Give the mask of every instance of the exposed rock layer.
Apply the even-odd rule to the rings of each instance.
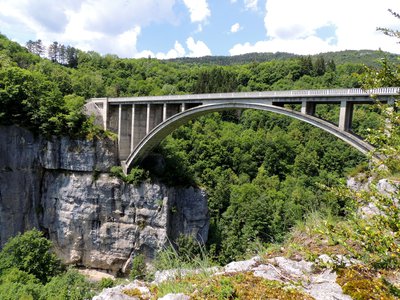
[[[80,141],[67,138],[55,138],[49,141],[34,136],[28,131],[15,126],[0,127],[0,242],[3,246],[9,237],[34,227],[45,230],[55,246],[55,250],[64,262],[95,268],[110,270],[114,272],[124,269],[129,258],[139,253],[144,253],[148,259],[152,258],[157,250],[168,242],[168,238],[175,238],[181,233],[192,234],[205,241],[207,237],[208,227],[208,215],[206,197],[201,189],[169,187],[159,183],[144,183],[137,187],[127,184],[107,173],[111,166],[118,165],[116,144],[109,140]]]

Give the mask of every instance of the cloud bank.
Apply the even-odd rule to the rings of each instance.
[[[266,34],[265,39],[254,43],[239,43],[233,46],[229,51],[231,55],[241,54],[251,52],[290,52],[300,54],[314,54],[322,52],[350,49],[374,49],[381,48],[386,51],[399,52],[398,46],[381,33],[376,31],[377,21],[382,22],[379,26],[392,28],[396,28],[398,20],[391,17],[387,10],[382,8],[382,2],[373,0],[338,0],[334,1],[306,0],[301,1],[291,0],[266,0],[264,23]],[[399,7],[398,0],[385,0],[388,9]],[[323,34],[326,28],[331,28],[331,35]]]

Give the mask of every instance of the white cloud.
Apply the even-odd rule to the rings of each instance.
[[[195,33],[199,33],[203,31],[203,27],[201,23],[199,23],[195,32]]]
[[[191,57],[198,57],[211,55],[211,52],[207,45],[202,41],[197,41],[196,43],[192,37],[189,37],[186,42],[188,50],[189,49],[190,52],[189,55]]]
[[[318,38],[314,36],[312,36],[302,39],[290,40],[278,39],[274,39],[266,41],[260,41],[253,44],[247,43],[241,44],[237,44],[232,48],[229,51],[231,55],[236,55],[253,52],[287,52],[306,55],[309,54],[314,54],[322,52],[335,51],[334,47],[327,42]]]
[[[211,12],[208,6],[207,0],[183,0],[184,3],[188,9],[190,13],[190,17],[192,22],[202,22],[206,20],[211,14]]]
[[[135,54],[135,58],[151,57],[159,59],[170,59],[180,57],[184,57],[186,52],[182,45],[177,41],[175,41],[174,48],[170,49],[167,53],[159,52],[155,54],[155,53],[149,50],[145,50]]]
[[[174,45],[174,48],[170,50],[166,53],[161,52],[155,53],[149,50],[142,51],[138,53],[134,56],[136,58],[149,57],[154,57],[160,59],[168,59],[180,57],[184,57],[186,55],[186,51],[182,45],[177,40]],[[211,51],[203,41],[194,41],[193,37],[189,37],[186,41],[186,45],[189,52],[187,56],[192,57],[198,57],[211,55]]]
[[[258,0],[244,0],[244,4],[246,9],[255,10],[259,9],[258,8]]]
[[[185,50],[181,44],[177,41],[176,41],[173,49],[169,50],[166,54],[159,52],[161,53],[157,53],[155,57],[159,59],[169,59],[174,58],[181,57],[185,56],[186,51]]]
[[[235,33],[239,31],[241,28],[240,24],[238,23],[236,23],[232,25],[230,31],[231,33]]]
[[[381,48],[386,51],[399,52],[399,47],[395,40],[391,39],[376,31],[376,27],[382,26],[392,28],[398,28],[397,20],[387,12],[387,7],[395,10],[398,5],[398,0],[385,0],[385,6],[380,1],[370,0],[339,0],[333,1],[305,0],[301,1],[293,0],[266,0],[264,24],[266,31],[266,39],[253,44],[245,43],[234,45],[230,51],[230,55],[241,54],[248,52],[268,52],[283,51],[302,54],[308,54],[349,49],[376,49]],[[328,36],[319,34],[319,30],[329,26],[332,30],[332,35]]]
[[[15,27],[24,34],[19,33],[20,39],[24,39],[29,34],[29,39],[41,39],[45,43],[57,41],[77,47],[83,50],[93,50],[103,54],[110,53],[116,54],[122,57],[132,57],[137,52],[136,48],[137,40],[142,28],[151,24],[160,22],[175,23],[176,19],[173,9],[176,0],[154,0],[138,1],[116,0],[65,0],[55,5],[53,0],[32,1],[28,0],[0,0],[1,4],[0,17],[0,28],[9,31],[15,31]],[[23,43],[27,41],[26,39],[17,41]]]

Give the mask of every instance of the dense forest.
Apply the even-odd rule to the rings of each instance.
[[[170,185],[195,185],[205,188],[208,196],[211,225],[207,247],[212,258],[219,263],[225,263],[241,257],[258,245],[282,241],[290,229],[309,214],[319,210],[322,214],[339,216],[343,214],[346,203],[328,188],[337,185],[356,167],[367,160],[354,149],[328,134],[305,123],[275,114],[250,110],[210,114],[190,122],[173,133],[155,150],[164,157],[166,168],[155,176]],[[29,41],[25,48],[0,35],[0,125],[18,124],[45,136],[67,134],[73,137],[86,138],[105,136],[83,113],[82,108],[87,98],[225,92],[362,87],[369,77],[365,65],[373,66],[397,59],[389,53],[381,62],[376,61],[385,53],[369,51],[348,51],[310,56],[298,56],[287,54],[251,54],[244,56],[163,61],[151,58],[139,59],[122,59],[112,55],[103,56],[94,52],[84,52],[55,42],[46,51],[40,43]],[[377,128],[382,122],[374,107],[360,105],[355,109],[353,130],[363,136],[372,128]],[[338,120],[338,108],[330,105],[320,105],[316,114],[334,122]],[[391,86],[400,83],[392,80]]]
[[[274,53],[250,53],[233,56],[208,56],[195,58],[189,57],[170,59],[170,61],[176,62],[193,63],[197,63],[213,65],[230,65],[256,63],[266,62],[276,60],[283,60],[295,58],[299,58],[302,56],[289,53],[281,52]],[[321,54],[327,61],[333,60],[338,64],[342,64],[350,62],[354,64],[357,63],[363,64],[367,66],[379,66],[378,62],[384,55],[390,62],[396,62],[399,55],[386,52],[367,50],[343,50],[345,51],[329,52]],[[312,59],[319,55],[313,55]]]

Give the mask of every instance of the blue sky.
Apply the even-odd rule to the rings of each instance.
[[[234,55],[252,52],[287,52],[299,54],[309,54],[350,49],[379,49],[400,54],[400,46],[395,39],[387,37],[376,31],[376,27],[400,28],[400,20],[389,14],[388,9],[400,12],[400,0],[65,0],[61,1],[47,0],[0,0],[0,32],[23,45],[29,40],[41,39],[46,44],[56,41],[88,51],[93,50],[103,54],[111,53],[123,57],[145,57],[170,58],[186,56],[225,55]]]

